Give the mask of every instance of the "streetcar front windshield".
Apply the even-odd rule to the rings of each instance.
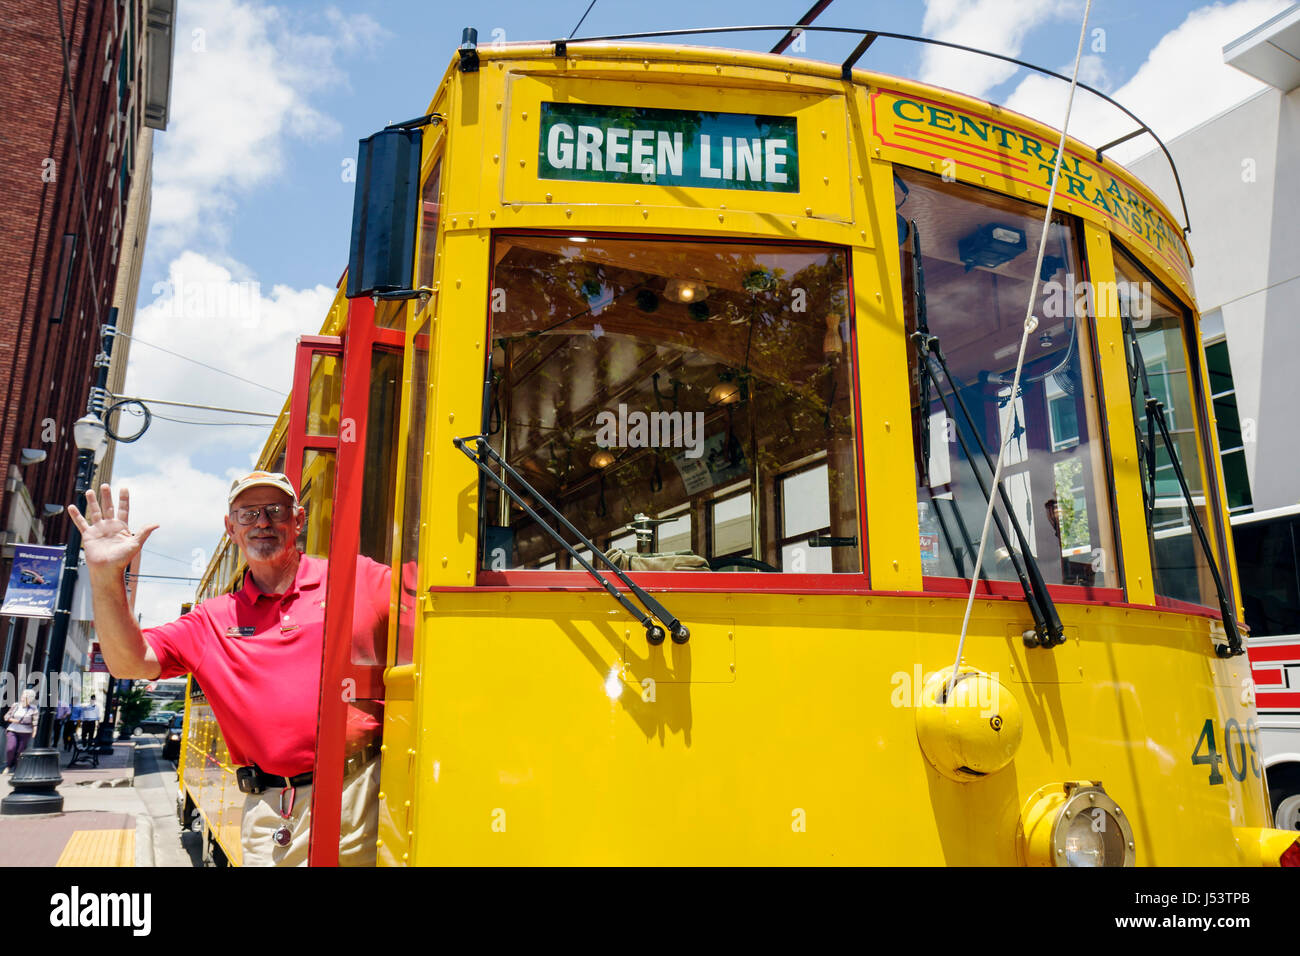
[[[493,387],[485,426],[497,451],[596,545],[629,571],[861,572],[847,261],[841,249],[809,246],[507,234],[494,240],[491,308]],[[556,542],[488,482],[482,562],[486,570],[581,568]]]
[[[928,578],[971,578],[988,505],[985,494],[1000,447],[1004,447],[1002,481],[1011,508],[996,506],[1007,537],[992,524],[979,574],[993,580],[1015,580],[1027,546],[1048,584],[1117,587],[1107,472],[1094,367],[1088,287],[1079,264],[1073,226],[1067,218],[1052,217],[1033,309],[1040,323],[1029,338],[1017,394],[1011,392],[1044,219],[1039,207],[918,172],[899,169],[895,184],[912,391],[913,434],[922,568]],[[923,358],[916,347],[917,333],[934,337],[930,356]],[[1025,546],[1015,532],[1012,518],[1023,529]]]

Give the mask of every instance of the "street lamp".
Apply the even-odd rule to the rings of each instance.
[[[0,814],[30,814],[63,812],[63,796],[56,791],[62,780],[59,765],[60,753],[52,744],[52,734],[57,702],[57,670],[62,667],[82,540],[80,530],[72,524],[65,547],[64,564],[43,681],[48,705],[41,708],[33,745],[21,755],[11,778],[12,793],[0,801]],[[91,483],[95,462],[103,455],[107,440],[104,424],[96,415],[86,414],[73,425],[74,440],[78,448],[75,499],[80,503]],[[50,688],[55,688],[56,697],[51,707]]]

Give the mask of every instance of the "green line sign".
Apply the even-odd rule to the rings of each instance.
[[[545,102],[541,104],[539,155],[539,177],[543,179],[623,183],[636,183],[775,192],[799,192],[797,121],[791,117]]]

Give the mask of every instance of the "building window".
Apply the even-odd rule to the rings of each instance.
[[[1253,506],[1245,453],[1245,434],[1239,415],[1226,338],[1205,344],[1205,349],[1212,401],[1215,415],[1229,510],[1233,514],[1252,511]]]

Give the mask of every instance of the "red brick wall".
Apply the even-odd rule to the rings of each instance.
[[[5,475],[24,447],[46,450],[46,462],[22,470],[38,512],[44,504],[68,504],[74,491],[76,451],[70,425],[84,413],[92,378],[92,364],[99,345],[98,328],[107,316],[115,277],[114,216],[117,212],[118,240],[126,206],[119,184],[124,129],[137,126],[137,115],[118,122],[118,63],[126,31],[128,3],[136,7],[135,34],[140,36],[140,0],[62,0],[62,19],[68,42],[68,62],[73,98],[69,97],[61,45],[59,0],[0,0],[0,92],[5,120],[0,126],[0,359],[0,475]],[[64,233],[77,233],[76,261],[61,325],[48,321],[63,288],[60,260]],[[46,525],[50,541],[64,538],[65,518]],[[7,519],[9,502],[0,487],[0,520]],[[134,115],[140,111],[138,91],[125,107]],[[47,441],[47,420],[53,420],[57,438]],[[45,171],[53,159],[53,180]]]

